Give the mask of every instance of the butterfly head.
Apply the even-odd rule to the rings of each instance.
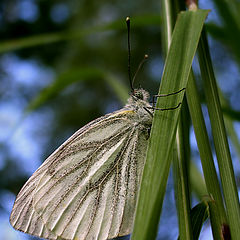
[[[135,101],[142,100],[148,102],[149,98],[149,93],[145,90],[141,88],[139,89],[134,89],[132,93],[132,97]]]
[[[136,113],[137,117],[141,123],[142,125],[151,126],[152,123],[153,111],[152,107],[148,101],[150,96],[148,92],[145,90],[141,88],[137,89],[135,89],[133,90],[131,95],[126,106],[126,107],[131,109]]]
[[[133,108],[138,114],[141,117],[139,118],[143,117],[144,118],[146,114],[147,116],[147,118],[151,117],[150,121],[152,121],[153,112],[152,107],[149,102],[149,97],[150,97],[149,93],[145,90],[141,88],[138,89],[135,89],[133,90],[131,95],[126,106],[129,107]]]

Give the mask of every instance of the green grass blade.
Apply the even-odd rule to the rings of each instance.
[[[207,201],[203,201],[198,204],[193,208],[192,208],[190,213],[191,217],[191,222],[193,234],[193,238],[194,240],[198,240],[199,238],[199,237],[203,223],[206,221],[209,215],[208,212],[208,208],[209,208],[207,203],[205,202]],[[178,238],[178,240],[183,239],[180,235]]]
[[[211,123],[212,130],[215,148],[218,162],[219,169],[222,185],[227,214],[231,232],[232,240],[239,239],[240,233],[240,214],[239,201],[237,189],[235,180],[233,167],[226,134],[224,125],[223,116],[221,110],[217,87],[212,65],[207,41],[206,36],[204,31],[199,42],[199,60],[201,72],[204,84],[204,88],[208,110]]]
[[[225,223],[222,223],[220,219],[221,219],[219,213],[218,207],[215,201],[210,197],[206,197],[205,200],[209,207],[209,217],[210,217],[212,233],[214,240],[219,240],[217,239],[223,240],[230,239],[232,238],[223,238],[222,231],[222,226],[229,226]]]
[[[91,26],[86,28],[81,29],[67,30],[59,32],[40,34],[35,36],[25,37],[17,39],[13,39],[5,40],[0,42],[0,53],[31,47],[36,46],[53,43],[62,41],[66,41],[72,39],[76,39],[81,38],[87,35],[98,32],[120,29],[125,29],[126,27],[121,18],[121,19],[105,24],[95,26]],[[160,16],[156,15],[147,15],[143,16],[135,16],[133,25],[132,23],[132,28],[149,25],[155,25],[159,26],[160,22]]]
[[[126,104],[127,100],[129,97],[129,88],[128,88],[123,84],[113,75],[109,73],[106,73],[106,70],[103,78],[110,87],[114,93],[122,103],[122,104]]]
[[[181,117],[179,122],[178,133],[176,137],[177,141],[176,146],[176,152],[179,154],[174,154],[173,169],[175,169],[174,173],[174,178],[175,196],[178,216],[179,232],[181,239],[192,239],[192,228],[190,220],[190,200],[189,193],[190,195],[189,186],[189,182],[190,178],[189,173],[190,154],[189,133],[189,118],[189,113],[186,108],[182,108],[181,113]],[[179,2],[175,1],[170,1],[162,0],[162,17],[163,34],[164,52],[167,52],[170,45],[172,34],[173,22],[176,22],[175,16],[177,15],[175,11],[179,9]],[[186,106],[186,102],[185,104],[182,106]],[[196,178],[196,176],[193,177]]]
[[[191,72],[188,83],[186,93],[189,109],[192,120],[193,125],[196,138],[201,159],[202,166],[206,184],[209,195],[212,195],[217,204],[220,214],[222,223],[227,223],[226,216],[222,196],[214,163],[210,145],[204,120],[201,108],[201,106],[194,77],[192,72]]]
[[[172,111],[155,111],[152,128],[147,155],[146,163],[144,169],[138,202],[132,240],[144,240],[155,239],[163,200],[171,162],[169,156],[173,146],[174,142],[180,108]],[[192,62],[197,46],[204,21],[208,13],[205,9],[180,13],[174,29],[171,45],[168,54],[160,88],[160,93],[170,93],[186,87],[189,74]],[[184,92],[165,98],[158,99],[157,104],[157,108],[167,108],[177,106],[183,99]]]
[[[102,78],[103,74],[100,70],[91,68],[84,68],[80,69],[71,69],[61,74],[56,78],[54,82],[42,90],[36,98],[32,100],[32,101],[29,105],[26,110],[28,112],[35,110],[47,101],[53,98],[63,90],[69,86],[79,81],[87,80],[93,78]]]
[[[194,240],[198,240],[203,224],[209,217],[211,222],[212,232],[214,239],[217,240],[230,239],[228,238],[222,238],[222,226],[220,222],[221,217],[220,219],[218,208],[215,201],[210,197],[206,196],[207,197],[204,197],[203,201],[198,204],[193,208],[191,210],[191,220],[193,231],[193,238]]]
[[[163,0],[161,1],[162,5],[162,12],[161,10],[162,18],[162,22],[161,27],[162,25],[162,29],[163,35],[162,33],[163,43],[163,50],[166,57],[169,48],[170,46],[172,35],[173,28],[175,21],[173,11],[172,1],[167,0]]]
[[[224,116],[224,120],[226,128],[229,138],[230,137],[232,144],[233,142],[234,148],[235,150],[238,155],[239,160],[240,162],[240,144],[238,136],[236,131],[234,127],[232,119],[231,120],[228,116]]]
[[[240,143],[238,137],[238,136],[234,127],[233,120],[231,117],[233,115],[230,115],[224,114],[224,121],[228,135],[230,138],[234,146],[235,150],[238,155],[239,161],[240,159]],[[231,109],[231,108],[227,100],[222,92],[220,88],[218,88],[219,95],[222,109],[223,109],[223,114],[224,112],[225,114],[224,109],[228,110]]]
[[[191,209],[191,221],[193,229],[193,238],[194,240],[198,240],[199,238],[200,233],[203,223],[207,220],[208,216],[208,205],[203,201],[195,206],[195,207]]]
[[[36,98],[32,100],[26,110],[28,112],[35,110],[45,103],[49,100],[53,98],[66,88],[75,83],[82,81],[88,81],[94,78],[98,78],[107,83],[122,103],[125,104],[127,99],[129,96],[127,88],[117,79],[112,75],[106,72],[96,68],[79,68],[77,69],[71,69],[59,75],[52,84],[43,89]]]
[[[185,108],[186,104],[184,104],[181,110],[176,136],[176,145],[173,158],[174,187],[177,210],[178,216],[179,229],[179,233],[180,239],[190,240],[193,239],[192,229],[190,217],[190,208],[191,208],[189,192],[189,176],[188,172],[189,168],[189,155],[188,144],[187,144],[189,137],[188,131],[186,131],[186,124],[184,120]]]
[[[174,159],[173,163],[174,183],[174,189],[178,216],[179,232],[181,239],[192,239],[192,228],[190,218],[190,206],[191,206],[189,193],[190,194],[188,183],[190,178],[189,173],[190,152],[189,135],[189,117],[189,113],[186,107],[181,110],[181,117],[179,123],[176,139],[176,149],[173,155]],[[173,23],[177,20],[173,17],[175,17],[174,10],[179,9],[178,2],[162,0],[162,14],[163,38],[164,52],[167,53],[171,42],[172,34]],[[182,105],[186,106],[186,102]]]
[[[195,163],[192,161],[190,161],[190,177],[191,189],[198,199],[201,200],[202,198],[202,196],[207,195],[207,191],[205,181],[203,177]]]

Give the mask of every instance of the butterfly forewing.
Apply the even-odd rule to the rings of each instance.
[[[123,109],[100,118],[88,124],[78,131],[53,153],[40,167],[27,182],[19,193],[15,202],[10,219],[11,224],[17,229],[33,235],[48,239],[55,239],[104,240],[131,233],[138,189],[143,168],[147,145],[146,128],[136,109],[127,104]]]

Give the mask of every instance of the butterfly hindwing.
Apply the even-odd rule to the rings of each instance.
[[[50,239],[77,239],[81,240],[90,239],[96,239],[103,240],[112,238],[118,236],[130,234],[132,227],[138,189],[144,162],[147,143],[146,137],[143,133],[141,127],[136,123],[135,119],[136,115],[133,110],[123,109],[105,116],[90,123],[78,131],[71,137],[46,160],[27,182],[18,195],[14,205],[10,220],[13,226],[17,229],[39,237]]]

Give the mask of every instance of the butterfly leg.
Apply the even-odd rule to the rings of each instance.
[[[153,95],[153,99],[152,102],[154,108],[154,106],[156,101],[155,100],[156,98],[161,97],[165,97],[178,94],[179,93],[185,90],[187,88],[183,88],[175,92],[167,94],[163,94]]]
[[[163,111],[168,110],[174,110],[178,108],[181,104],[181,101],[177,106],[173,107],[165,108],[161,108],[151,107],[147,107],[150,109]]]

